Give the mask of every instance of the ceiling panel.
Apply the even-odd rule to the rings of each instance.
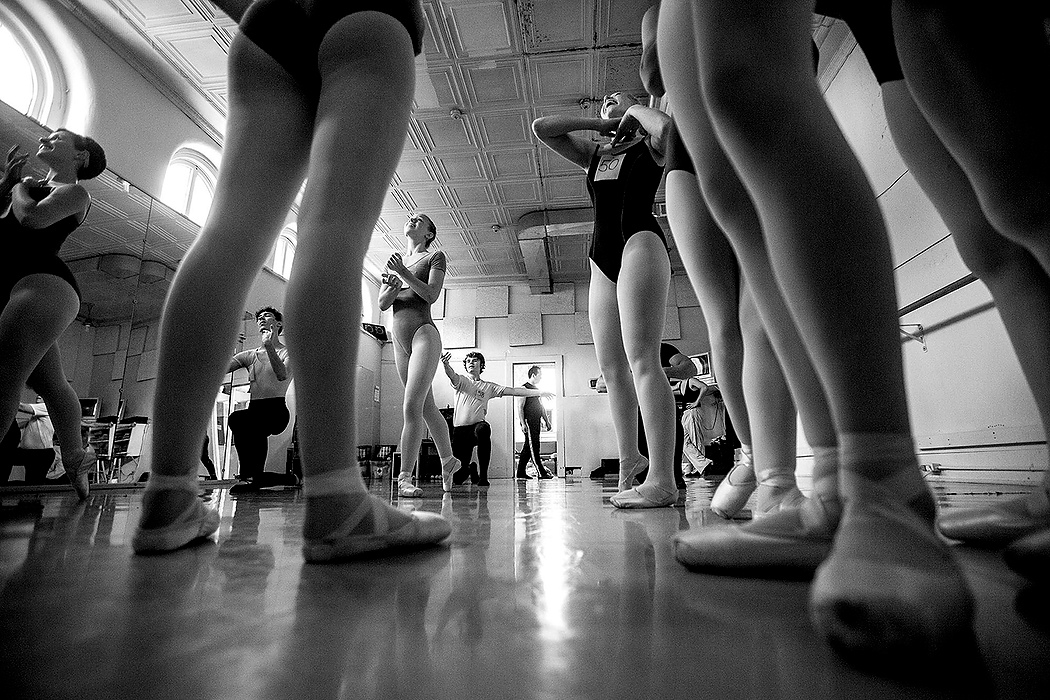
[[[426,212],[439,227],[439,244],[456,254],[447,284],[471,286],[493,278],[528,281],[517,237],[519,219],[535,211],[589,206],[582,170],[543,147],[531,132],[532,119],[549,114],[596,114],[598,98],[614,89],[643,94],[637,71],[640,54],[640,19],[653,0],[422,0],[426,30],[422,54],[417,60],[414,111],[402,154],[375,228],[368,260],[381,265],[393,250],[403,250],[402,229],[407,212]],[[203,0],[75,0],[90,27],[117,51],[188,105],[187,115],[221,142],[227,108],[226,55],[237,24]],[[559,281],[587,278],[586,232],[573,243],[561,240],[552,248]],[[121,231],[103,232],[102,216],[111,222],[133,212],[109,197],[94,210],[100,224],[90,246],[119,246]],[[177,260],[181,242],[175,242],[170,252],[158,251]]]

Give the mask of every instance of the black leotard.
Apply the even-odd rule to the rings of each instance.
[[[655,195],[663,170],[654,160],[644,139],[613,156],[604,148],[598,148],[592,157],[587,176],[587,185],[595,213],[595,222],[588,256],[611,281],[616,282],[621,265],[624,247],[628,238],[641,231],[654,231],[667,245],[663,232],[652,211]],[[614,179],[600,179],[604,174],[615,171],[616,175]]]
[[[24,226],[15,216],[14,212],[9,210],[0,220],[0,240],[7,241],[12,250],[8,255],[0,256],[0,309],[6,306],[13,288],[19,280],[32,274],[49,274],[57,276],[68,282],[80,299],[81,293],[73,274],[57,255],[66,238],[83,222],[75,215],[71,215],[45,228],[35,229]],[[48,185],[29,187],[29,194],[36,202],[44,199],[54,188]]]
[[[425,26],[424,17],[419,0],[315,0],[312,9],[308,11],[296,0],[256,0],[245,13],[240,22],[240,30],[288,71],[307,94],[315,98],[319,94],[320,76],[317,66],[317,57],[320,45],[326,33],[340,19],[356,12],[375,11],[389,15],[403,24],[410,34],[415,55],[421,54]]]
[[[413,339],[418,329],[425,325],[435,326],[431,313],[431,303],[422,298],[406,284],[393,299],[393,314],[392,335],[396,350],[410,355]],[[447,259],[443,251],[433,251],[406,266],[415,277],[428,285],[431,270],[447,270]]]
[[[869,0],[862,2],[855,0],[817,0],[814,12],[842,20],[847,24],[865,55],[877,82],[881,85],[889,82],[904,79],[897,54],[893,34],[890,0]]]

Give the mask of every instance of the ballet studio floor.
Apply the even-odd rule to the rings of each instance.
[[[549,481],[496,480],[486,489],[464,485],[443,496],[439,482],[424,484],[425,497],[399,505],[445,514],[454,526],[446,546],[335,565],[304,565],[300,554],[303,498],[294,488],[231,496],[227,483],[213,482],[204,494],[223,512],[218,538],[169,555],[133,557],[128,543],[141,506],[141,489],[99,489],[82,505],[69,490],[0,490],[0,675],[8,698],[169,698],[183,700],[250,698],[494,698],[712,698],[1050,698],[1050,626],[1018,616],[1013,600],[1024,581],[1006,568],[997,552],[956,547],[977,601],[974,654],[898,678],[851,669],[816,636],[807,617],[807,582],[730,578],[690,573],[672,558],[671,536],[684,528],[728,526],[707,509],[715,482],[692,480],[681,506],[649,511],[616,511],[608,502],[616,483],[577,476]],[[940,483],[935,488],[942,508],[1023,492],[1023,487]],[[390,497],[389,480],[372,484],[373,492]]]

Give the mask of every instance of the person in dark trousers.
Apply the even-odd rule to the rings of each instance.
[[[547,410],[539,398],[533,397],[526,397],[518,402],[518,419],[524,435],[523,446],[521,450],[516,472],[516,479],[529,479],[526,470],[530,457],[536,465],[538,479],[550,479],[555,477],[543,466],[540,454],[540,434],[541,422],[547,431],[551,430],[551,422]],[[542,377],[542,369],[535,365],[529,368],[528,375],[529,381],[523,385],[528,389],[537,389]]]
[[[230,490],[235,493],[260,489],[267,453],[267,436],[281,434],[288,425],[290,417],[285,398],[291,378],[287,347],[279,340],[283,327],[283,315],[273,307],[264,307],[255,314],[263,345],[254,349],[237,353],[230,362],[228,372],[246,368],[249,375],[251,399],[247,408],[230,413],[229,423],[240,463],[239,480]]]
[[[470,458],[475,446],[478,448],[478,470],[475,474],[473,469],[460,469],[454,476],[454,483],[461,484],[470,478],[473,483],[480,486],[489,486],[487,474],[491,453],[491,427],[485,419],[489,400],[506,396],[553,398],[553,394],[535,389],[507,387],[480,379],[486,361],[480,352],[468,352],[464,359],[464,366],[469,376],[460,375],[450,366],[451,354],[446,352],[442,356],[443,367],[456,392],[452,439],[453,453],[464,466],[470,464]]]

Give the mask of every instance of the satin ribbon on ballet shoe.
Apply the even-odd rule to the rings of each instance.
[[[458,470],[462,468],[462,464],[460,460],[454,457],[450,457],[449,459],[442,462],[442,488],[445,493],[450,492],[454,484],[454,475]]]
[[[937,527],[941,534],[948,538],[980,546],[998,547],[1024,536],[1050,527],[1050,510],[1045,503],[1046,497],[1040,492],[1026,497],[1000,500],[980,507],[944,509],[938,516]],[[1040,505],[1039,500],[1045,501]]]
[[[799,507],[781,510],[739,526],[705,527],[678,533],[674,539],[675,558],[689,569],[706,573],[793,579],[810,577],[829,554],[838,520],[838,504],[831,507],[818,499],[806,499]]]
[[[677,505],[678,489],[667,490],[644,484],[618,493],[611,497],[610,501],[616,508],[627,509],[657,508]]]
[[[388,550],[422,547],[439,543],[450,535],[452,530],[450,523],[439,514],[413,510],[409,515],[409,520],[398,526],[391,525],[390,512],[397,510],[370,494],[365,495],[337,528],[325,536],[316,538],[304,538],[303,553],[305,561],[312,563],[331,562],[350,559],[363,554]]]
[[[644,472],[649,466],[649,460],[641,455],[636,462],[625,470],[621,462],[619,473],[618,493],[625,492],[631,488],[638,474]]]
[[[412,478],[410,474],[399,473],[397,481],[397,489],[399,497],[410,498],[421,498],[424,492],[412,482]]]
[[[151,491],[183,491],[191,494],[195,497],[188,501],[187,506],[173,521],[161,527],[143,528],[140,523],[134,533],[131,543],[133,551],[138,554],[161,553],[177,550],[199,539],[211,537],[218,529],[221,517],[217,510],[205,505],[197,496],[199,492],[198,480],[195,473],[179,476],[167,476],[151,472],[147,488]]]
[[[726,519],[734,517],[746,504],[751,495],[757,487],[757,482],[750,456],[742,448],[737,448],[734,455],[734,466],[718,486],[712,498],[710,509],[717,515]]]

